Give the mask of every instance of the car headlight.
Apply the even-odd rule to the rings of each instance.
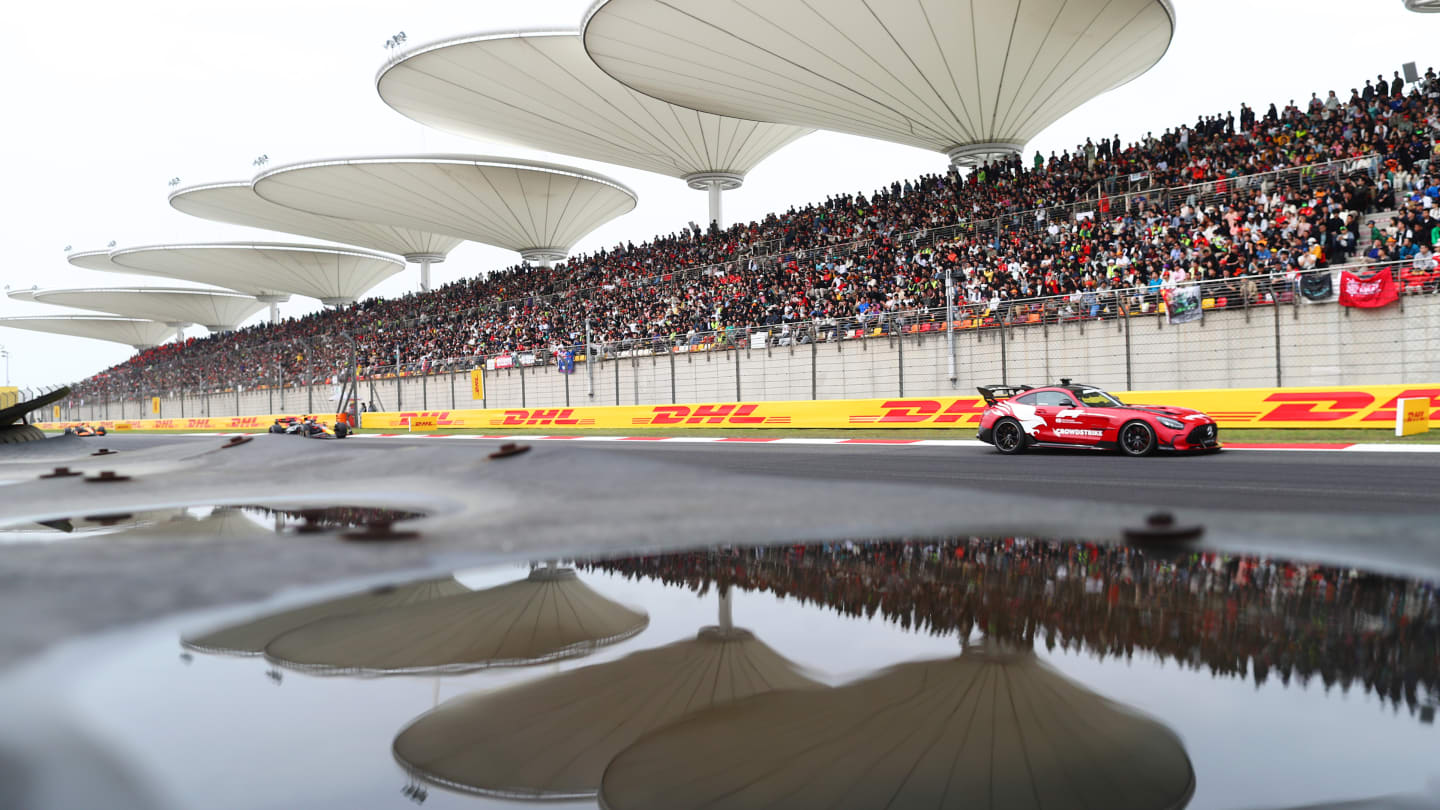
[[[1173,430],[1179,430],[1184,428],[1183,423],[1174,419],[1161,416],[1163,417],[1158,417],[1158,421],[1164,426]]]

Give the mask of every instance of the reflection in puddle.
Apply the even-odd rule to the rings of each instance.
[[[421,513],[385,508],[338,506],[292,509],[280,509],[254,505],[236,506],[192,506],[131,513],[98,513],[0,527],[0,543],[49,542],[74,538],[104,536],[127,540],[202,539],[270,536],[288,532],[307,533],[352,528],[368,528],[420,517]]]
[[[851,685],[813,692],[775,692],[705,711],[654,732],[618,754],[605,770],[601,802],[606,808],[875,808],[879,807],[1112,808],[1116,810],[1158,810],[1185,806],[1196,785],[1190,761],[1178,737],[1164,725],[1098,696],[1038,661],[1032,650],[986,641],[956,657],[904,664]]]
[[[595,648],[622,641],[642,631],[648,622],[646,614],[604,598],[579,580],[573,569],[534,568],[527,578],[496,587],[376,610],[354,612],[322,618],[273,638],[265,647],[266,658],[282,666],[318,674],[376,675],[457,672],[493,667],[520,666],[587,654]]]
[[[875,543],[751,549],[656,556],[596,562],[593,567],[702,590],[716,583],[793,598],[855,617],[881,615],[901,627],[940,635],[982,633],[988,637],[1029,648],[1038,636],[1047,649],[1084,650],[1102,658],[1146,652],[1187,667],[1207,667],[1212,674],[1252,678],[1258,686],[1274,675],[1287,685],[1297,676],[1303,684],[1318,676],[1327,689],[1338,683],[1346,692],[1356,684],[1432,723],[1440,690],[1440,639],[1435,584],[1361,573],[1353,569],[1291,563],[1268,558],[1192,553],[1183,560],[1155,559],[1134,548],[1070,542],[970,539],[936,543]]]
[[[497,568],[363,592],[182,635],[191,648],[267,654],[264,662],[205,655],[177,664],[173,636],[151,632],[128,653],[91,661],[73,704],[186,805],[198,807],[391,806],[421,800],[429,807],[511,807],[524,800],[598,796],[606,807],[1124,807],[1265,808],[1420,791],[1440,772],[1434,714],[1440,695],[1440,613],[1434,584],[1260,558],[1197,554],[1179,561],[1090,544],[962,538],[943,542],[883,542],[718,550],[582,562],[578,570]],[[288,677],[283,667],[318,674],[411,674],[392,678]]]
[[[394,740],[395,757],[417,777],[452,788],[495,796],[538,799],[574,798],[594,795],[610,759],[642,735],[702,709],[773,690],[818,689],[821,685],[800,673],[794,664],[754,637],[749,630],[731,626],[729,592],[721,594],[719,624],[702,628],[694,638],[639,652],[612,662],[590,666],[495,692],[480,693],[457,699],[418,719]]]

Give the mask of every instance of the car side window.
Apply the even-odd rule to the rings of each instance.
[[[1075,403],[1067,394],[1057,391],[1044,391],[1036,393],[1037,400],[1036,404],[1043,406],[1051,406],[1071,408],[1076,407]]]
[[[1020,404],[1031,405],[1037,405],[1037,394],[1032,393],[1013,398],[1013,401]]]

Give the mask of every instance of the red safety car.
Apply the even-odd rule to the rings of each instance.
[[[1219,451],[1218,426],[1210,416],[1192,409],[1166,406],[1126,404],[1096,386],[1073,383],[1064,377],[1058,385],[1045,387],[997,385],[978,388],[986,402],[977,438],[993,445],[1003,454],[1017,454],[1036,446],[1074,447],[1118,451],[1131,456],[1145,456],[1157,450],[1188,451]]]

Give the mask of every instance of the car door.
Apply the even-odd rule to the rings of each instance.
[[[1098,421],[1067,392],[1058,390],[1039,391],[1037,410],[1048,426],[1054,441],[1070,444],[1093,445],[1101,441],[1104,435],[1103,418]]]
[[[1055,438],[1047,420],[1041,412],[1043,409],[1038,405],[1041,392],[1031,392],[1026,394],[1006,400],[1003,404],[1012,416],[1020,423],[1022,428],[1034,441],[1045,442],[1054,442]]]

